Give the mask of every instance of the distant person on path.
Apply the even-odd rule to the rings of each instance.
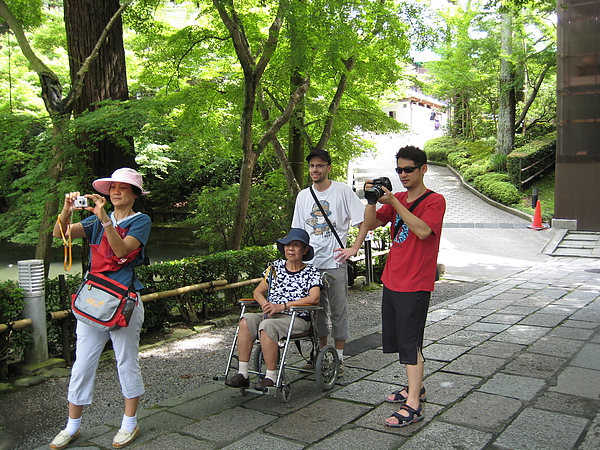
[[[135,200],[146,193],[142,187],[142,176],[131,168],[122,168],[113,172],[111,178],[101,178],[94,181],[93,186],[100,194],[108,195],[115,210],[109,215],[105,210],[107,199],[99,194],[88,194],[83,197],[93,201],[94,205],[82,208],[94,214],[80,222],[69,225],[70,216],[75,208],[75,199],[81,195],[78,191],[65,194],[63,207],[53,231],[53,236],[58,238],[70,234],[72,238],[87,238],[92,248],[90,256],[90,271],[100,273],[124,285],[134,287],[138,292],[143,286],[135,276],[134,269],[144,261],[144,249],[150,233],[151,223],[149,216],[133,210]],[[84,406],[92,404],[92,396],[96,371],[100,356],[108,340],[112,341],[125,406],[121,426],[113,441],[113,447],[119,448],[129,444],[138,436],[140,430],[137,424],[137,410],[140,397],[145,391],[138,359],[139,349],[139,338],[144,318],[143,303],[138,300],[128,326],[107,332],[77,320],[76,330],[76,355],[70,379],[67,399],[69,403],[67,426],[54,439],[50,445],[51,449],[63,449],[80,435],[81,420]]]
[[[292,317],[290,307],[296,305],[318,305],[321,286],[321,275],[315,267],[304,262],[314,257],[314,250],[309,244],[309,236],[303,229],[292,228],[287,236],[277,241],[277,246],[284,259],[275,261],[272,266],[263,274],[263,279],[255,289],[253,296],[262,309],[262,313],[245,313],[239,324],[239,331],[237,345],[238,349],[239,367],[238,373],[224,382],[227,386],[238,388],[249,388],[249,363],[254,341],[259,337],[266,368],[266,376],[254,385],[255,390],[265,391],[269,387],[274,386],[277,378],[278,342],[286,337]],[[309,311],[298,312],[294,324],[292,334],[300,334],[308,331],[310,327]],[[270,277],[268,270],[274,270]]]
[[[315,249],[315,258],[311,262],[322,274],[326,272],[330,275],[321,292],[320,306],[324,308],[317,313],[317,325],[320,349],[327,345],[329,330],[329,315],[331,316],[332,332],[331,332],[340,361],[339,377],[344,375],[343,352],[346,341],[349,337],[348,310],[347,306],[348,296],[348,286],[347,259],[356,255],[366,235],[367,231],[361,227],[352,248],[341,248],[329,223],[333,226],[342,243],[346,247],[348,232],[351,226],[360,227],[364,216],[364,206],[357,196],[347,184],[329,180],[332,160],[328,152],[322,149],[315,149],[305,158],[309,164],[309,170],[312,186],[301,191],[296,198],[292,227],[305,229],[310,234],[310,243]],[[322,212],[316,200],[315,196],[322,208]],[[313,364],[306,368],[314,368]],[[330,223],[325,218],[326,214]]]
[[[382,299],[382,336],[384,353],[398,353],[400,363],[405,365],[409,386],[400,387],[385,399],[392,403],[403,403],[400,410],[386,420],[385,425],[392,427],[403,427],[419,421],[424,417],[420,403],[426,399],[425,389],[422,385],[425,359],[422,354],[423,338],[430,297],[436,277],[437,260],[444,213],[446,206],[444,197],[427,189],[422,181],[428,168],[426,153],[413,146],[405,146],[396,153],[396,172],[407,191],[393,194],[383,186],[384,193],[378,200],[384,205],[376,212],[376,205],[367,205],[365,212],[365,225],[368,230],[391,223],[392,244],[381,279],[384,285]],[[365,190],[372,187],[371,179],[365,182]],[[408,210],[415,205],[413,212]]]

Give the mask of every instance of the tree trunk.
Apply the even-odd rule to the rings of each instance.
[[[497,142],[496,153],[508,155],[514,148],[516,101],[514,68],[510,59],[512,52],[512,12],[502,13],[501,53],[500,70],[499,99],[499,104],[497,134]]]
[[[244,224],[247,216],[248,206],[252,184],[252,179],[253,171],[258,155],[254,150],[252,135],[253,113],[256,102],[257,89],[255,80],[252,73],[245,73],[244,78],[244,106],[242,114],[241,135],[241,140],[243,155],[242,164],[240,174],[240,188],[236,203],[236,211],[234,217],[234,221],[229,240],[228,248],[235,250],[240,249],[242,240]]]
[[[54,143],[52,149],[51,163],[48,175],[50,180],[50,184],[45,201],[43,216],[41,221],[38,241],[35,251],[35,258],[44,261],[44,273],[48,275],[49,265],[49,260],[48,256],[51,250],[53,240],[51,231],[55,221],[61,199],[60,193],[58,191],[58,181],[62,175],[63,167],[63,157],[62,146],[58,138],[63,133],[70,116],[58,115],[54,115],[52,123],[53,123],[52,132],[54,138]]]
[[[73,112],[76,116],[87,110],[93,111],[98,107],[93,104],[105,99],[128,100],[128,92],[123,37],[122,22],[119,16],[109,33],[108,39],[99,51],[97,59],[89,66],[82,92],[78,99],[74,102]],[[119,0],[64,0],[64,12],[70,67],[71,79],[74,80],[82,63],[92,51],[107,24],[119,8]],[[108,139],[95,143],[96,148],[87,154],[92,178],[108,176],[118,168],[126,166],[136,168],[133,141],[125,149]]]
[[[289,140],[290,144],[288,153],[288,157],[295,179],[300,186],[304,186],[305,182],[304,167],[304,158],[305,154],[303,133],[304,121],[304,101],[301,100],[294,111],[290,124]],[[298,87],[305,81],[296,70],[291,78],[291,84],[294,89]]]
[[[122,12],[132,0],[126,0],[106,23],[97,41],[87,56],[78,61],[78,69],[72,79],[70,92],[65,99],[62,95],[62,86],[58,77],[35,53],[30,46],[22,25],[4,1],[0,0],[0,14],[14,33],[22,53],[39,76],[41,89],[41,95],[53,124],[53,136],[57,137],[64,131],[66,124],[70,119],[73,107],[73,102],[77,100],[82,91],[86,74],[91,64],[98,56],[99,50],[106,41],[111,28],[120,17]],[[62,147],[55,138],[55,143],[52,150],[51,161],[48,177],[50,182],[40,229],[40,234],[35,253],[36,259],[42,259],[47,271],[52,240],[50,236],[50,232],[60,201],[60,196],[57,190],[58,183],[62,174],[64,161]]]

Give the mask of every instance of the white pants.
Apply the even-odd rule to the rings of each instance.
[[[134,309],[129,326],[112,331],[105,331],[78,321],[76,328],[76,358],[71,372],[67,400],[76,405],[88,405],[92,403],[94,382],[100,356],[108,340],[112,341],[122,393],[124,397],[129,399],[141,396],[145,391],[139,364],[139,340],[141,329],[144,319],[144,311],[143,304],[140,300]]]

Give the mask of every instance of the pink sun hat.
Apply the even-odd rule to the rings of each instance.
[[[94,189],[103,194],[109,195],[111,183],[116,182],[126,183],[139,188],[143,195],[149,194],[149,191],[144,191],[142,185],[143,182],[142,175],[133,169],[125,167],[114,171],[110,178],[99,178],[92,183]]]

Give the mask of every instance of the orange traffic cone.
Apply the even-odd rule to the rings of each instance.
[[[548,226],[546,226],[542,223],[541,208],[541,204],[539,200],[538,200],[536,204],[536,206],[533,220],[532,225],[528,226],[528,228],[540,231],[548,228]]]

